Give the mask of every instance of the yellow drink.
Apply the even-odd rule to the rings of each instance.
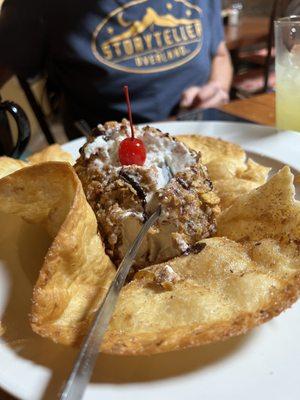
[[[276,99],[276,113],[277,127],[282,130],[291,130],[300,131],[300,68],[295,75],[290,73],[292,71],[287,71],[286,69],[281,67],[277,67]]]
[[[276,62],[276,109],[277,127],[282,130],[289,130],[300,131],[300,16],[292,16],[279,19],[275,23]]]

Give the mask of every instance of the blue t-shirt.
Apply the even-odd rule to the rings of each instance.
[[[129,85],[135,122],[159,120],[167,118],[179,102],[183,91],[193,85],[201,85],[207,82],[210,76],[211,62],[223,37],[223,28],[220,12],[220,0],[109,0],[5,0],[0,20],[0,64],[9,67],[19,74],[27,76],[35,74],[38,70],[46,70],[50,77],[58,83],[64,94],[66,107],[73,119],[85,118],[91,125],[111,119],[119,119],[127,114],[122,89],[123,84]]]

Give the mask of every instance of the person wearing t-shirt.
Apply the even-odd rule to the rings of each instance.
[[[44,71],[50,80],[58,86],[63,94],[63,103],[66,129],[71,138],[73,121],[84,119],[92,126],[103,121],[123,118],[126,114],[126,105],[123,97],[122,86],[126,84],[129,86],[135,123],[166,119],[182,107],[187,109],[215,107],[228,101],[228,96],[232,75],[232,69],[229,55],[225,45],[220,0],[155,0],[109,1],[99,0],[71,1],[5,0],[0,15],[0,69],[3,83],[11,73],[28,78]]]

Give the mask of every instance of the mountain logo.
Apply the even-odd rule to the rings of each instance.
[[[150,0],[134,0],[114,10],[97,26],[93,35],[91,47],[94,55],[99,62],[115,69],[133,73],[153,73],[175,68],[188,62],[198,55],[201,51],[203,38],[202,11],[198,5],[186,0],[176,0],[159,3],[159,12],[146,4]],[[165,5],[165,12],[161,12],[161,5]]]

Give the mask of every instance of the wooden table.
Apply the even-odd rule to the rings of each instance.
[[[226,112],[242,118],[244,118],[262,125],[275,126],[276,122],[275,111],[275,93],[265,94],[251,97],[251,98],[243,100],[236,100],[229,103],[219,108]]]
[[[250,17],[245,16],[240,19],[240,23],[235,26],[225,26],[225,39],[227,46],[230,51],[235,51],[240,49],[240,48],[249,46],[263,42],[267,42],[269,31],[270,18],[266,17]]]

